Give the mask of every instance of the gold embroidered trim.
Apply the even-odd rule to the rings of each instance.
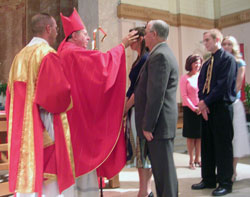
[[[71,141],[71,137],[70,130],[68,122],[67,115],[66,113],[62,113],[60,116],[62,122],[63,128],[65,139],[65,141],[69,157],[71,165],[72,173],[73,171],[73,175],[75,178],[75,168],[73,152]]]

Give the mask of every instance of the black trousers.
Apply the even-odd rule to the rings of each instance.
[[[172,139],[154,139],[150,142],[147,142],[147,144],[149,152],[149,157],[151,162],[153,175],[154,177],[157,195],[157,197],[177,197],[178,195],[178,182],[177,177],[176,170],[173,157],[173,150],[174,140]]]
[[[209,107],[210,112],[208,116],[208,121],[202,120],[202,128],[201,149],[202,171],[202,177],[205,182],[209,184],[214,184],[217,182],[222,186],[228,188],[232,188],[232,183],[231,179],[233,174],[233,149],[232,145],[233,135],[233,124],[232,126],[233,109],[232,104],[220,101],[213,104]],[[216,174],[216,169],[217,171],[217,177]]]

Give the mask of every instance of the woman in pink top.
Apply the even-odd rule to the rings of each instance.
[[[183,137],[187,137],[187,147],[190,158],[189,164],[189,168],[194,170],[196,166],[201,167],[200,157],[201,143],[201,124],[200,113],[198,109],[197,105],[199,101],[198,96],[198,77],[202,62],[202,57],[196,53],[195,55],[190,55],[186,60],[185,68],[188,73],[182,76],[180,82],[180,87],[182,100],[183,110]],[[193,157],[193,153],[195,149],[195,160]]]

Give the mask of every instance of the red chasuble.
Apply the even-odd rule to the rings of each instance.
[[[122,122],[125,98],[126,78],[125,53],[123,45],[119,45],[106,53],[102,53],[99,51],[90,51],[75,45],[69,42],[64,42],[60,48],[59,55],[64,62],[63,65],[65,74],[71,86],[73,102],[73,108],[67,112],[68,119],[70,126],[71,136],[75,163],[76,177],[83,175],[97,168],[98,175],[110,178],[114,176],[124,167],[126,160],[124,133],[122,126]]]
[[[38,192],[40,197],[42,190],[42,184],[44,180],[58,180],[59,191],[61,192],[73,184],[74,184],[74,166],[73,155],[70,140],[70,133],[66,114],[65,112],[70,105],[71,101],[70,92],[70,86],[65,77],[59,59],[54,50],[45,43],[41,43],[30,46],[26,46],[15,58],[10,71],[7,91],[6,104],[6,110],[8,125],[9,175],[9,188],[11,192],[28,193]],[[53,123],[54,127],[55,141],[52,141],[41,120],[39,109],[40,107],[53,114]]]

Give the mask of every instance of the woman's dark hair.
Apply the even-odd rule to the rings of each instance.
[[[192,64],[198,60],[202,61],[201,62],[202,65],[203,58],[198,54],[194,54],[192,55],[191,55],[187,57],[185,67],[186,71],[190,71],[188,72],[192,71]]]
[[[138,39],[141,37],[143,37],[145,36],[145,27],[136,27],[129,30],[129,32],[130,32],[134,30],[137,31],[136,35],[139,35]],[[143,39],[141,45],[141,54],[142,56],[144,52],[149,50],[148,49],[147,47],[146,47],[144,38]]]

